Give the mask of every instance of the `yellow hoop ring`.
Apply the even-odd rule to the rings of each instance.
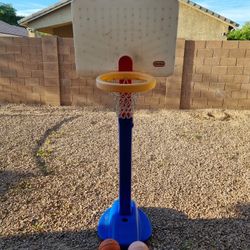
[[[107,92],[133,93],[142,92],[148,91],[156,87],[156,79],[153,77],[147,74],[139,72],[110,72],[101,75],[96,78],[96,84],[98,88]],[[110,81],[117,80],[123,80],[122,79],[137,80],[141,80],[145,81],[141,83],[127,84],[119,84],[110,82]]]

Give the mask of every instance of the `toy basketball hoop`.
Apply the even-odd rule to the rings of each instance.
[[[119,198],[104,212],[99,221],[97,229],[99,237],[104,240],[110,238],[115,239],[121,246],[128,247],[133,241],[147,241],[152,235],[151,224],[147,216],[141,209],[137,208],[136,204],[131,198],[132,142],[133,114],[137,94],[152,90],[156,84],[155,77],[166,77],[172,74],[174,69],[178,13],[178,0],[76,0],[72,0],[72,8],[74,40],[76,63],[76,69],[79,75],[85,77],[89,76],[96,77],[96,86],[100,89],[114,95],[118,117],[119,137]]]
[[[112,72],[104,74],[103,74],[97,77],[96,80],[96,84],[98,88],[108,92],[130,93],[134,93],[145,92],[151,90],[154,88],[156,84],[156,79],[151,76],[147,74],[139,72]],[[123,83],[120,82],[122,81]]]
[[[140,93],[152,90],[156,85],[156,79],[148,74],[143,73],[139,72],[132,72],[126,71],[128,72],[117,71],[119,72],[111,72],[101,75],[96,78],[96,84],[98,88],[106,92],[113,93],[114,98],[115,102],[115,107],[117,114],[119,118],[128,119],[133,116],[134,108],[135,107],[137,94]]]

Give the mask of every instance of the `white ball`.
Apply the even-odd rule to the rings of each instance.
[[[129,247],[128,250],[149,250],[149,249],[146,244],[140,241],[135,241],[137,242],[133,242]]]

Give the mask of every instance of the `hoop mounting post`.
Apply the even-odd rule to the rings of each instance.
[[[132,108],[127,112],[131,112],[130,119],[125,119],[121,118],[124,114],[119,114],[119,174],[119,190],[120,212],[121,215],[131,215],[131,175],[132,167],[131,169],[132,155],[132,133],[133,123],[132,112]],[[119,66],[119,71],[133,71],[133,62],[131,58],[127,56],[120,57],[118,68]],[[120,95],[127,95],[131,104],[131,94],[124,93]],[[121,96],[119,105],[124,105],[121,103],[123,98]],[[126,83],[131,85],[131,80],[127,80]],[[120,80],[121,85],[126,82],[124,80]]]

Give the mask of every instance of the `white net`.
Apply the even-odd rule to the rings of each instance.
[[[115,102],[115,109],[118,117],[124,119],[129,119],[133,117],[134,110],[138,94],[132,93],[113,93],[114,98]],[[123,79],[121,80],[113,80],[113,83],[121,84],[119,83],[126,84],[131,84],[141,82],[140,80],[135,80]]]
[[[113,94],[115,101],[115,106],[116,112],[118,117],[124,119],[129,119],[133,117],[134,110],[136,102],[136,98],[137,96],[136,94],[126,93],[115,93]]]

